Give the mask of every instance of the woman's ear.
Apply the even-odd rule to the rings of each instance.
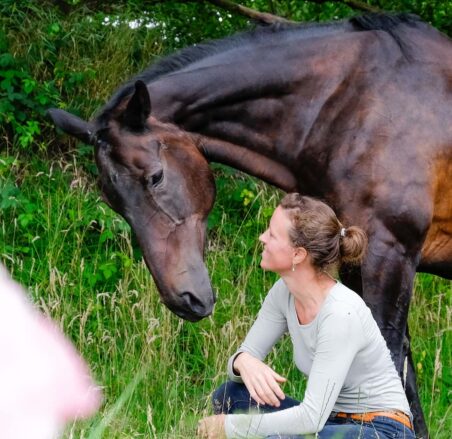
[[[301,247],[298,247],[294,249],[293,262],[294,265],[297,265],[305,261],[308,256],[308,254],[305,248]]]

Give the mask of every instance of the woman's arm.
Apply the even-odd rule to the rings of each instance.
[[[287,330],[287,323],[283,308],[288,299],[288,293],[282,280],[279,280],[269,292],[263,304],[256,320],[237,353],[232,356],[228,363],[228,370],[230,378],[234,381],[244,382],[252,398],[260,404],[280,405],[279,399],[284,399],[284,394],[278,384],[285,382],[285,378],[278,374],[271,368],[263,362],[269,351]]]
[[[362,326],[358,316],[353,309],[342,309],[323,317],[317,337],[316,353],[313,361],[303,402],[298,406],[272,413],[260,415],[226,415],[225,427],[227,438],[263,437],[279,434],[307,434],[321,431],[337,399],[355,355],[362,345]]]
[[[287,322],[283,307],[287,302],[289,294],[282,280],[279,280],[268,293],[260,310],[257,318],[244,341],[237,352],[231,356],[228,362],[228,373],[231,380],[244,383],[253,399],[260,404],[280,405],[280,399],[284,399],[284,394],[278,384],[287,381],[284,377],[280,376],[262,361],[273,346],[287,330]],[[226,438],[225,423],[226,416],[222,414],[207,417],[201,420],[198,425],[198,437],[208,439],[221,439]]]

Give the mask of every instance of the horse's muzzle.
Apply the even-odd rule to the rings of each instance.
[[[202,300],[195,294],[189,291],[185,291],[179,295],[179,299],[177,304],[167,304],[168,308],[182,319],[193,322],[196,322],[211,315],[216,301],[216,294],[212,291],[210,294],[210,298],[206,300]]]

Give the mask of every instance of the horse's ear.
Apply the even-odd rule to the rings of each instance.
[[[135,82],[135,91],[128,104],[122,116],[122,123],[128,128],[133,131],[142,131],[146,126],[146,122],[151,113],[151,102],[148,90],[144,82],[140,80]]]
[[[85,143],[88,144],[94,145],[95,141],[95,138],[93,134],[93,128],[91,124],[72,114],[60,109],[56,109],[52,108],[52,109],[47,110],[47,114],[49,114],[53,121],[55,125],[66,133],[70,135],[75,137]]]

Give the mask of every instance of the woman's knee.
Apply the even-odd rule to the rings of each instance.
[[[216,389],[212,395],[213,410],[215,414],[219,414],[223,413],[227,414],[230,413],[235,401],[240,400],[244,398],[244,393],[248,393],[244,384],[227,381],[221,385],[218,389]]]
[[[220,387],[215,390],[212,395],[212,400],[213,410],[215,414],[218,414],[225,413],[224,409],[224,405],[226,398],[226,390],[227,383],[223,383]]]

